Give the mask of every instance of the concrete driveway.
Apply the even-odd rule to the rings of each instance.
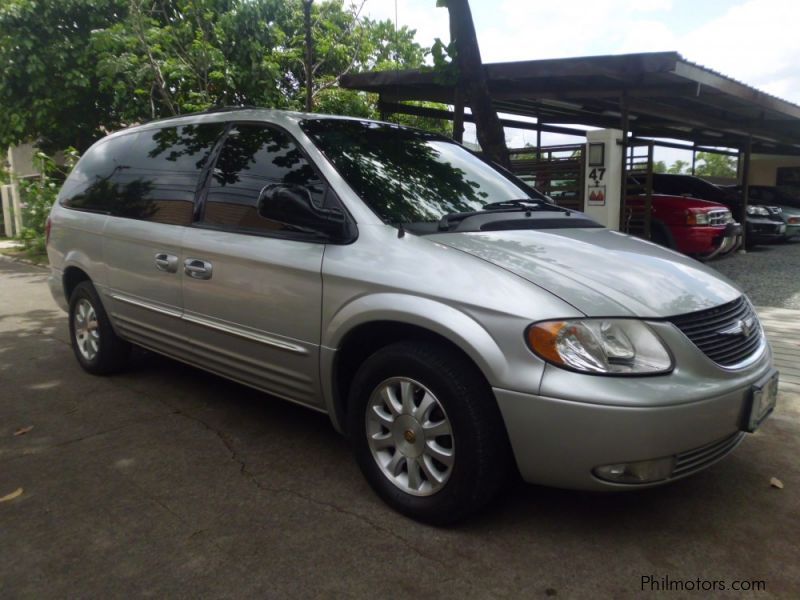
[[[797,597],[800,592],[800,402],[785,392],[774,417],[727,459],[706,472],[660,489],[617,495],[587,494],[516,484],[484,514],[449,530],[423,526],[390,512],[370,491],[351,459],[347,443],[333,432],[327,418],[161,357],[141,354],[126,374],[108,378],[91,377],[80,370],[69,348],[65,315],[57,310],[45,286],[45,271],[0,259],[0,499],[22,487],[22,495],[0,503],[0,598],[223,597],[388,597],[480,598],[642,596],[642,577],[664,584],[664,579],[707,586],[705,582],[764,581],[766,592],[724,592],[731,597]],[[706,597],[708,591],[669,592],[668,597]],[[781,478],[784,489],[770,487],[770,477]]]

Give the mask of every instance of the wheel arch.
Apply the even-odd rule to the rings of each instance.
[[[321,356],[321,372],[325,404],[335,427],[346,434],[347,395],[352,378],[363,360],[381,348],[401,340],[417,340],[434,341],[448,346],[466,357],[490,386],[501,377],[508,365],[503,353],[490,334],[473,318],[451,306],[436,301],[395,294],[380,294],[359,299],[347,306],[332,319],[326,333]]]
[[[70,265],[65,267],[62,274],[62,285],[67,303],[69,303],[74,290],[82,281],[92,281],[92,280],[88,273],[81,267],[74,265]]]
[[[652,232],[658,231],[665,243],[664,247],[674,250],[678,250],[677,242],[668,224],[659,219],[652,219],[651,224],[651,242],[652,240]]]

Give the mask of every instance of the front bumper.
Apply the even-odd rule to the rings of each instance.
[[[786,226],[786,230],[785,237],[787,239],[791,239],[797,236],[800,236],[800,222],[796,223],[789,222]]]
[[[524,481],[564,488],[592,490],[631,489],[659,485],[689,475],[709,466],[728,453],[716,454],[708,461],[699,463],[693,468],[656,483],[630,485],[614,483],[598,479],[592,472],[595,467],[608,464],[632,462],[672,456],[679,458],[695,450],[730,441],[729,451],[736,447],[744,435],[739,429],[750,387],[701,401],[678,406],[633,408],[582,403],[495,389],[495,394],[505,421],[519,470]]]
[[[786,224],[781,221],[777,221],[765,218],[752,217],[748,216],[746,223],[746,233],[747,239],[750,244],[767,243],[779,241],[785,238],[786,231]]]
[[[695,256],[704,260],[708,260],[717,256],[723,256],[739,248],[742,241],[742,226],[737,223],[730,223],[724,226],[683,226],[673,228],[673,235],[678,250],[686,254]]]
[[[592,490],[626,490],[660,485],[692,474],[709,466],[732,451],[743,438],[742,425],[750,404],[753,385],[773,371],[771,352],[765,341],[760,355],[747,368],[737,371],[721,369],[694,347],[668,345],[675,350],[675,369],[669,375],[650,377],[607,377],[579,374],[548,366],[538,393],[526,393],[495,388],[494,392],[504,420],[520,473],[525,481],[564,488]],[[650,460],[674,456],[676,465],[669,479],[645,484],[619,484],[598,479],[592,472],[598,466]],[[671,337],[668,326],[653,326],[662,338]]]

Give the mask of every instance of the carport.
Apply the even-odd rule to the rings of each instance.
[[[800,156],[800,107],[685,59],[678,52],[660,52],[484,64],[494,107],[499,113],[537,120],[501,119],[504,127],[537,131],[537,157],[541,149],[541,132],[586,136],[587,132],[574,126],[622,130],[618,139],[623,151],[621,181],[626,182],[626,173],[646,161],[648,171],[652,170],[652,145],[690,150],[721,153],[739,157],[740,179],[745,188],[742,214],[737,217],[743,221],[747,203],[751,153]],[[470,103],[458,85],[434,69],[373,72],[346,75],[340,83],[343,87],[377,93],[383,116],[397,113],[453,120],[453,138],[462,141],[463,123],[474,120],[463,108]],[[407,101],[431,101],[451,105],[454,110],[441,110],[411,104]],[[625,209],[625,185],[621,189],[620,214]],[[649,146],[649,152],[637,155],[636,146]],[[648,191],[646,209],[650,208]],[[649,234],[649,225],[642,233]]]

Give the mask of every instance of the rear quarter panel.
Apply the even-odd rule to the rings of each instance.
[[[47,251],[52,277],[61,279],[65,270],[70,267],[77,267],[84,271],[98,288],[107,286],[107,275],[103,255],[103,234],[108,217],[106,215],[63,208],[57,201],[51,212],[51,233]]]

